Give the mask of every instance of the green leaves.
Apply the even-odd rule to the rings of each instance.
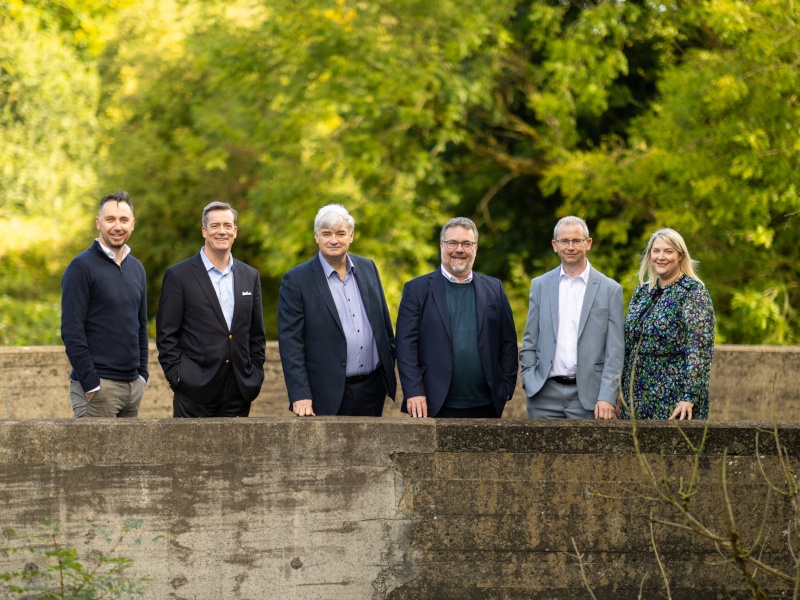
[[[101,525],[89,523],[81,524],[87,529],[85,535],[90,541],[97,537],[106,544],[107,550],[93,549],[83,558],[75,547],[65,546],[62,541],[65,535],[64,529],[47,518],[41,518],[37,524],[40,530],[40,534],[29,536],[19,536],[16,531],[8,529],[4,533],[15,545],[1,549],[4,554],[28,556],[30,560],[21,571],[0,573],[0,581],[8,583],[6,591],[13,594],[28,594],[25,598],[35,598],[39,600],[96,600],[144,595],[147,578],[131,577],[127,572],[133,565],[133,560],[117,553],[130,532],[144,528],[143,519],[129,518],[124,520],[119,534],[114,535]],[[133,544],[140,544],[142,540],[136,539]]]
[[[659,226],[672,226],[684,234],[694,257],[701,260],[703,278],[713,296],[718,314],[718,341],[746,343],[797,343],[798,335],[794,308],[798,300],[798,269],[785,258],[797,255],[791,247],[793,216],[800,208],[794,180],[800,169],[800,158],[795,143],[798,124],[798,61],[800,42],[790,31],[799,14],[793,4],[776,0],[751,3],[711,3],[693,13],[691,22],[677,21],[673,24],[690,40],[687,25],[704,34],[702,47],[686,49],[659,74],[658,97],[642,115],[630,122],[626,144],[591,151],[592,158],[574,159],[548,173],[545,190],[558,190],[566,196],[566,204],[600,206],[609,201],[621,208],[622,222],[641,231],[640,241]],[[587,178],[584,164],[598,165]]]
[[[793,241],[800,204],[796,180],[800,167],[800,90],[798,7],[788,0],[724,1],[670,4],[608,1],[582,4],[536,0],[471,0],[467,2],[411,0],[276,0],[266,3],[243,0],[149,0],[26,2],[5,0],[0,18],[4,45],[0,50],[0,214],[13,217],[26,234],[0,238],[0,257],[12,266],[0,300],[13,316],[3,321],[2,339],[11,343],[57,342],[49,307],[57,304],[60,264],[47,264],[41,248],[66,256],[89,244],[93,198],[123,186],[133,196],[138,223],[130,244],[147,268],[151,315],[155,313],[163,270],[200,247],[200,211],[210,200],[230,200],[241,213],[235,255],[262,270],[268,336],[276,336],[276,290],[285,271],[316,253],[311,223],[318,208],[331,201],[346,205],[357,221],[354,251],[377,260],[391,307],[397,307],[403,282],[438,263],[437,231],[446,219],[459,213],[476,219],[482,234],[477,268],[505,280],[522,328],[529,279],[556,265],[548,240],[558,217],[573,213],[588,219],[593,235],[592,263],[633,290],[640,252],[653,229],[671,225],[684,235],[713,297],[718,319],[718,342],[795,343],[800,335],[793,308],[799,304],[798,252]]]

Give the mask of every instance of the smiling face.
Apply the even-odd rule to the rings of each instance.
[[[592,244],[592,238],[586,236],[581,226],[575,223],[565,223],[558,228],[556,239],[552,240],[552,245],[553,249],[560,257],[562,266],[567,273],[573,276],[582,273],[586,266],[586,255]]]
[[[315,233],[315,240],[319,247],[321,254],[328,262],[332,264],[344,259],[354,238],[354,232],[350,230],[346,223],[343,221],[336,226],[332,227],[324,227]]]
[[[212,210],[207,213],[207,221],[206,225],[202,227],[202,233],[205,240],[205,246],[207,253],[212,252],[220,254],[224,254],[230,251],[238,232],[233,212],[230,210],[221,209],[223,210]]]
[[[658,276],[658,279],[662,287],[676,280],[681,274],[681,265],[680,267],[681,254],[672,246],[667,241],[660,237],[656,237],[653,242],[651,247],[649,256],[652,268]]]
[[[99,236],[101,243],[111,250],[117,251],[123,248],[130,236],[134,228],[134,221],[133,212],[131,208],[127,203],[114,200],[108,200],[103,205],[98,216],[96,218],[96,226],[99,232]]]
[[[442,264],[447,271],[459,279],[464,279],[471,273],[477,252],[477,246],[474,232],[469,228],[457,225],[447,229],[444,234],[444,241],[440,242],[441,256]],[[466,242],[470,247],[466,249],[461,242]],[[455,247],[449,248],[448,241],[451,245],[455,244]]]

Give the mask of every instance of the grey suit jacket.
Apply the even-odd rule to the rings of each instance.
[[[591,267],[579,322],[577,360],[577,389],[581,405],[588,410],[593,410],[599,399],[616,405],[620,377],[624,360],[623,305],[621,285]],[[529,311],[520,354],[522,384],[529,399],[533,398],[541,389],[546,381],[554,360],[559,320],[559,267],[532,280],[529,302]]]

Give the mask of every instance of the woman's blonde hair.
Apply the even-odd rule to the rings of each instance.
[[[697,275],[696,270],[699,263],[691,258],[684,240],[678,232],[669,228],[662,228],[652,234],[643,253],[638,275],[640,283],[648,281],[650,291],[655,287],[658,276],[653,268],[650,259],[650,252],[655,241],[658,237],[663,240],[678,252],[680,258],[679,265],[682,273],[702,284],[703,283]]]

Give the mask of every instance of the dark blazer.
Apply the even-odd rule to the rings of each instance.
[[[336,415],[342,402],[345,386],[347,349],[344,331],[318,255],[285,273],[280,287],[278,317],[280,355],[291,408],[292,402],[310,398],[316,415]],[[372,260],[348,254],[353,263],[355,276],[366,313],[373,331],[380,361],[380,371],[386,387],[386,394],[393,399],[396,393],[394,335],[387,304],[377,268]]]
[[[427,396],[428,416],[435,417],[443,405],[450,386],[453,361],[451,325],[445,290],[445,279],[440,270],[407,282],[404,287],[397,320],[397,357],[399,374],[404,397],[402,411],[407,412],[406,399],[417,396]],[[513,395],[518,371],[518,347],[512,311],[500,280],[473,272],[473,281],[478,319],[479,353],[485,377],[498,415],[502,415],[505,404]]]
[[[199,404],[206,404],[212,401],[220,390],[228,363],[232,365],[241,394],[245,400],[252,401],[258,396],[264,378],[265,336],[259,271],[234,258],[234,309],[231,330],[227,327],[219,301],[199,253],[194,256],[168,268],[164,276],[156,320],[159,360],[170,387]]]

